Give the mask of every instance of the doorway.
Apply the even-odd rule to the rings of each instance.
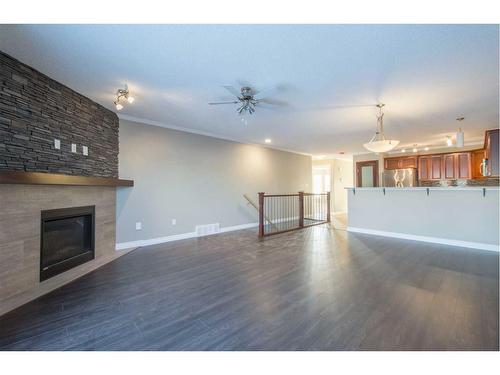
[[[365,161],[356,163],[356,187],[379,187],[378,180],[378,173],[379,169],[377,159],[372,161]]]

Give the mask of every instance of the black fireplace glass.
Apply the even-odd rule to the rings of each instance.
[[[76,207],[64,209],[50,210],[42,211],[41,232],[41,248],[40,279],[43,280],[65,271],[94,258],[94,220],[95,206],[88,206],[86,207]]]

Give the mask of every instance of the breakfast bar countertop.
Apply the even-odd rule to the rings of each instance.
[[[374,190],[389,191],[443,191],[456,191],[493,190],[500,190],[500,186],[453,186],[443,187],[439,186],[431,187],[423,187],[418,187],[345,187],[346,190],[369,190],[376,191]]]

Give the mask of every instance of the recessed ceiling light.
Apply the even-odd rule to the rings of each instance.
[[[429,147],[425,147],[424,150],[427,151],[429,150]]]
[[[267,144],[269,144],[273,141],[271,139],[267,138],[267,140],[266,138],[264,142]]]
[[[402,149],[401,152],[404,153],[406,152],[406,149]]]

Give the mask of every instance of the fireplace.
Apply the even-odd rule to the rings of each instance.
[[[94,246],[95,240],[95,206],[86,206],[48,210],[41,211],[41,232],[40,255],[40,282],[95,258]]]

